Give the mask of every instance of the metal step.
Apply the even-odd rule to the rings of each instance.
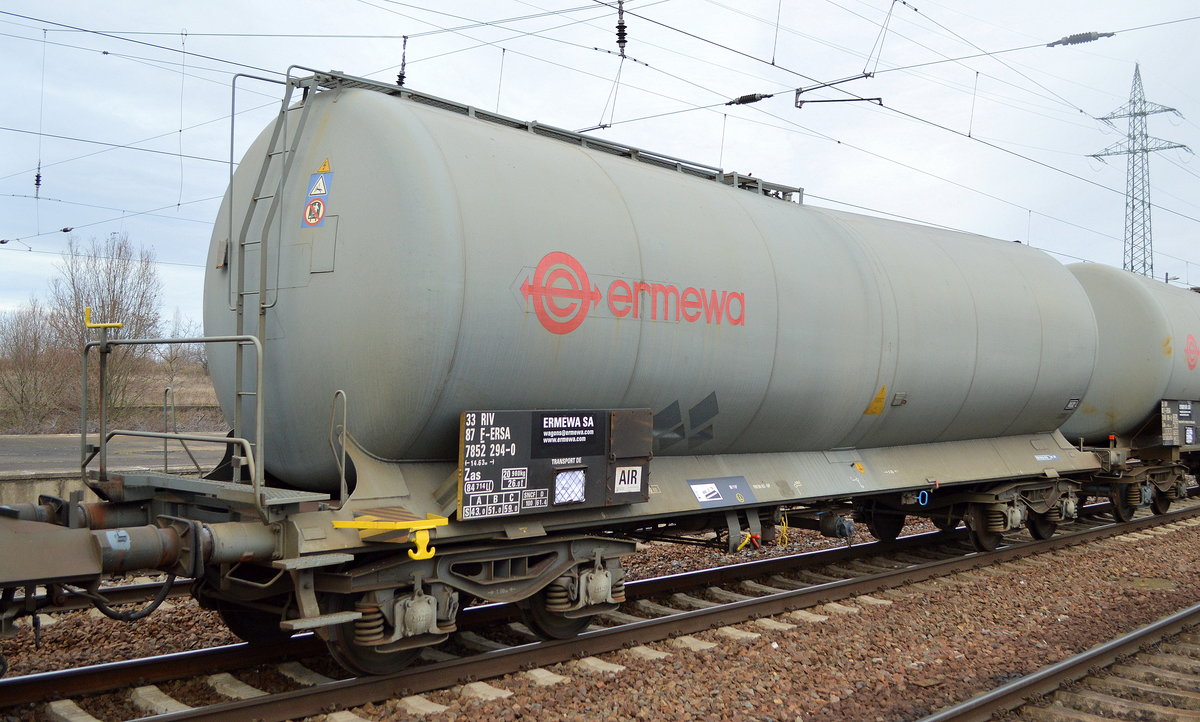
[[[124,475],[125,487],[151,487],[155,489],[163,489],[220,500],[234,504],[255,505],[253,485],[246,483],[241,483],[189,478],[151,472],[138,472]],[[329,494],[263,486],[262,490],[266,507],[313,502],[327,501],[331,498]]]

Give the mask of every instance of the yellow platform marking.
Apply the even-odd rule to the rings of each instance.
[[[864,412],[864,415],[878,415],[882,414],[885,405],[887,389],[886,385],[883,385],[873,399]]]
[[[436,551],[436,547],[430,547],[431,532],[435,527],[448,525],[448,518],[431,514],[425,519],[419,519],[406,509],[395,507],[383,509],[375,509],[359,514],[352,520],[335,520],[331,522],[334,528],[346,528],[359,530],[360,538],[366,541],[403,543],[409,541],[410,535],[416,548],[409,551],[409,557],[418,560],[432,558]],[[401,535],[394,532],[406,532]]]

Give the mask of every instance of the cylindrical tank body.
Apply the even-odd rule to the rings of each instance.
[[[1073,441],[1083,438],[1087,443],[1104,443],[1109,434],[1126,435],[1137,431],[1151,415],[1157,412],[1162,399],[1200,399],[1200,346],[1197,341],[1200,330],[1200,294],[1109,266],[1082,263],[1067,266],[1088,294],[1096,319],[1099,335],[1097,362],[1091,385],[1078,410],[1063,427],[1064,436]]]
[[[286,482],[312,490],[336,487],[335,464],[327,442],[330,407],[338,388],[349,395],[349,431],[373,455],[401,459],[454,458],[459,412],[472,409],[649,407],[655,412],[656,454],[700,454],[865,448],[1051,431],[1059,427],[1088,385],[1096,350],[1095,324],[1085,295],[1063,265],[1021,244],[804,206],[367,89],[313,94],[270,237],[266,353],[267,469]],[[229,215],[233,203],[234,247],[268,140],[263,134],[244,158],[218,218],[206,282],[206,333],[232,332]],[[227,414],[232,399],[232,353],[213,346],[209,366]],[[247,267],[257,279],[257,247],[251,247]],[[261,201],[251,227],[261,227],[267,201]],[[325,214],[305,213],[317,197]]]

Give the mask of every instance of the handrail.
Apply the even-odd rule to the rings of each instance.
[[[163,433],[179,433],[178,429],[175,398],[175,388],[166,386],[163,391]],[[196,469],[197,473],[202,473],[202,468],[184,441],[180,440],[181,445]],[[164,438],[163,443],[163,469],[164,473],[168,472],[168,440]],[[168,422],[168,407],[170,413]]]
[[[229,156],[228,167],[228,185],[230,196],[228,219],[228,236],[226,243],[227,265],[232,266],[233,250],[231,246],[235,242],[233,202],[234,174],[238,164],[235,158],[236,146],[236,97],[238,80],[242,78],[283,85],[288,83],[279,80],[245,73],[238,73],[233,76],[231,83],[231,112]],[[227,298],[233,298],[232,287],[233,270],[230,266],[227,281]],[[228,310],[233,311],[237,310],[234,306],[230,306]]]
[[[345,459],[346,453],[346,438],[348,434],[348,397],[344,391],[338,388],[335,392],[331,407],[329,425],[329,443],[339,469],[340,483],[340,491],[337,509],[341,509],[347,500],[346,465]],[[342,421],[340,437],[340,452],[335,443],[335,421],[337,402],[339,396],[342,400]]]
[[[262,490],[265,484],[263,464],[256,462],[255,455],[262,455],[265,425],[263,385],[264,367],[263,344],[255,335],[173,338],[131,339],[107,339],[107,328],[101,328],[101,340],[88,342],[84,346],[82,356],[81,453],[81,478],[88,486],[87,466],[96,455],[100,456],[99,481],[107,481],[107,466],[106,455],[108,439],[112,437],[107,431],[107,394],[103,392],[106,378],[102,367],[100,382],[102,390],[100,402],[100,444],[92,451],[87,442],[88,427],[87,423],[88,355],[93,347],[99,347],[105,355],[111,346],[131,345],[155,345],[201,343],[233,343],[253,346],[255,350],[255,430],[252,442],[242,439],[231,439],[231,443],[246,442],[244,447],[254,493],[256,509],[263,520],[267,519],[265,499]],[[163,435],[156,432],[131,432],[123,431],[122,435],[147,436],[151,438],[177,438],[183,440],[208,441],[206,437],[185,434]],[[241,390],[235,387],[235,404]]]
[[[126,436],[168,440],[190,441],[240,446],[245,454],[246,464],[249,468],[252,477],[257,476],[257,465],[255,461],[251,442],[247,439],[239,437],[217,436],[210,436],[199,434],[189,434],[143,431],[136,430],[115,429],[106,433],[104,437],[104,444],[117,436]],[[258,488],[255,487],[256,509],[260,501]]]

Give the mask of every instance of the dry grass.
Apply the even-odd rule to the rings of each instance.
[[[206,372],[198,366],[192,366],[181,371],[170,385],[174,392],[176,406],[217,406],[217,401],[213,385]],[[160,407],[162,403],[162,391],[169,384],[152,380],[147,385],[147,390],[141,394],[139,399],[140,405]]]
[[[130,388],[137,389],[130,404],[110,410],[111,423],[137,430],[163,430],[164,389],[173,389],[176,425],[180,431],[216,431],[223,432],[227,429],[217,402],[215,391],[207,374],[199,364],[177,365],[173,376],[163,364],[147,368]],[[0,408],[0,434],[39,433],[77,433],[79,424],[78,400],[74,404],[51,413],[31,428],[27,420],[22,421],[13,408]],[[73,381],[73,398],[78,399],[78,375]]]

